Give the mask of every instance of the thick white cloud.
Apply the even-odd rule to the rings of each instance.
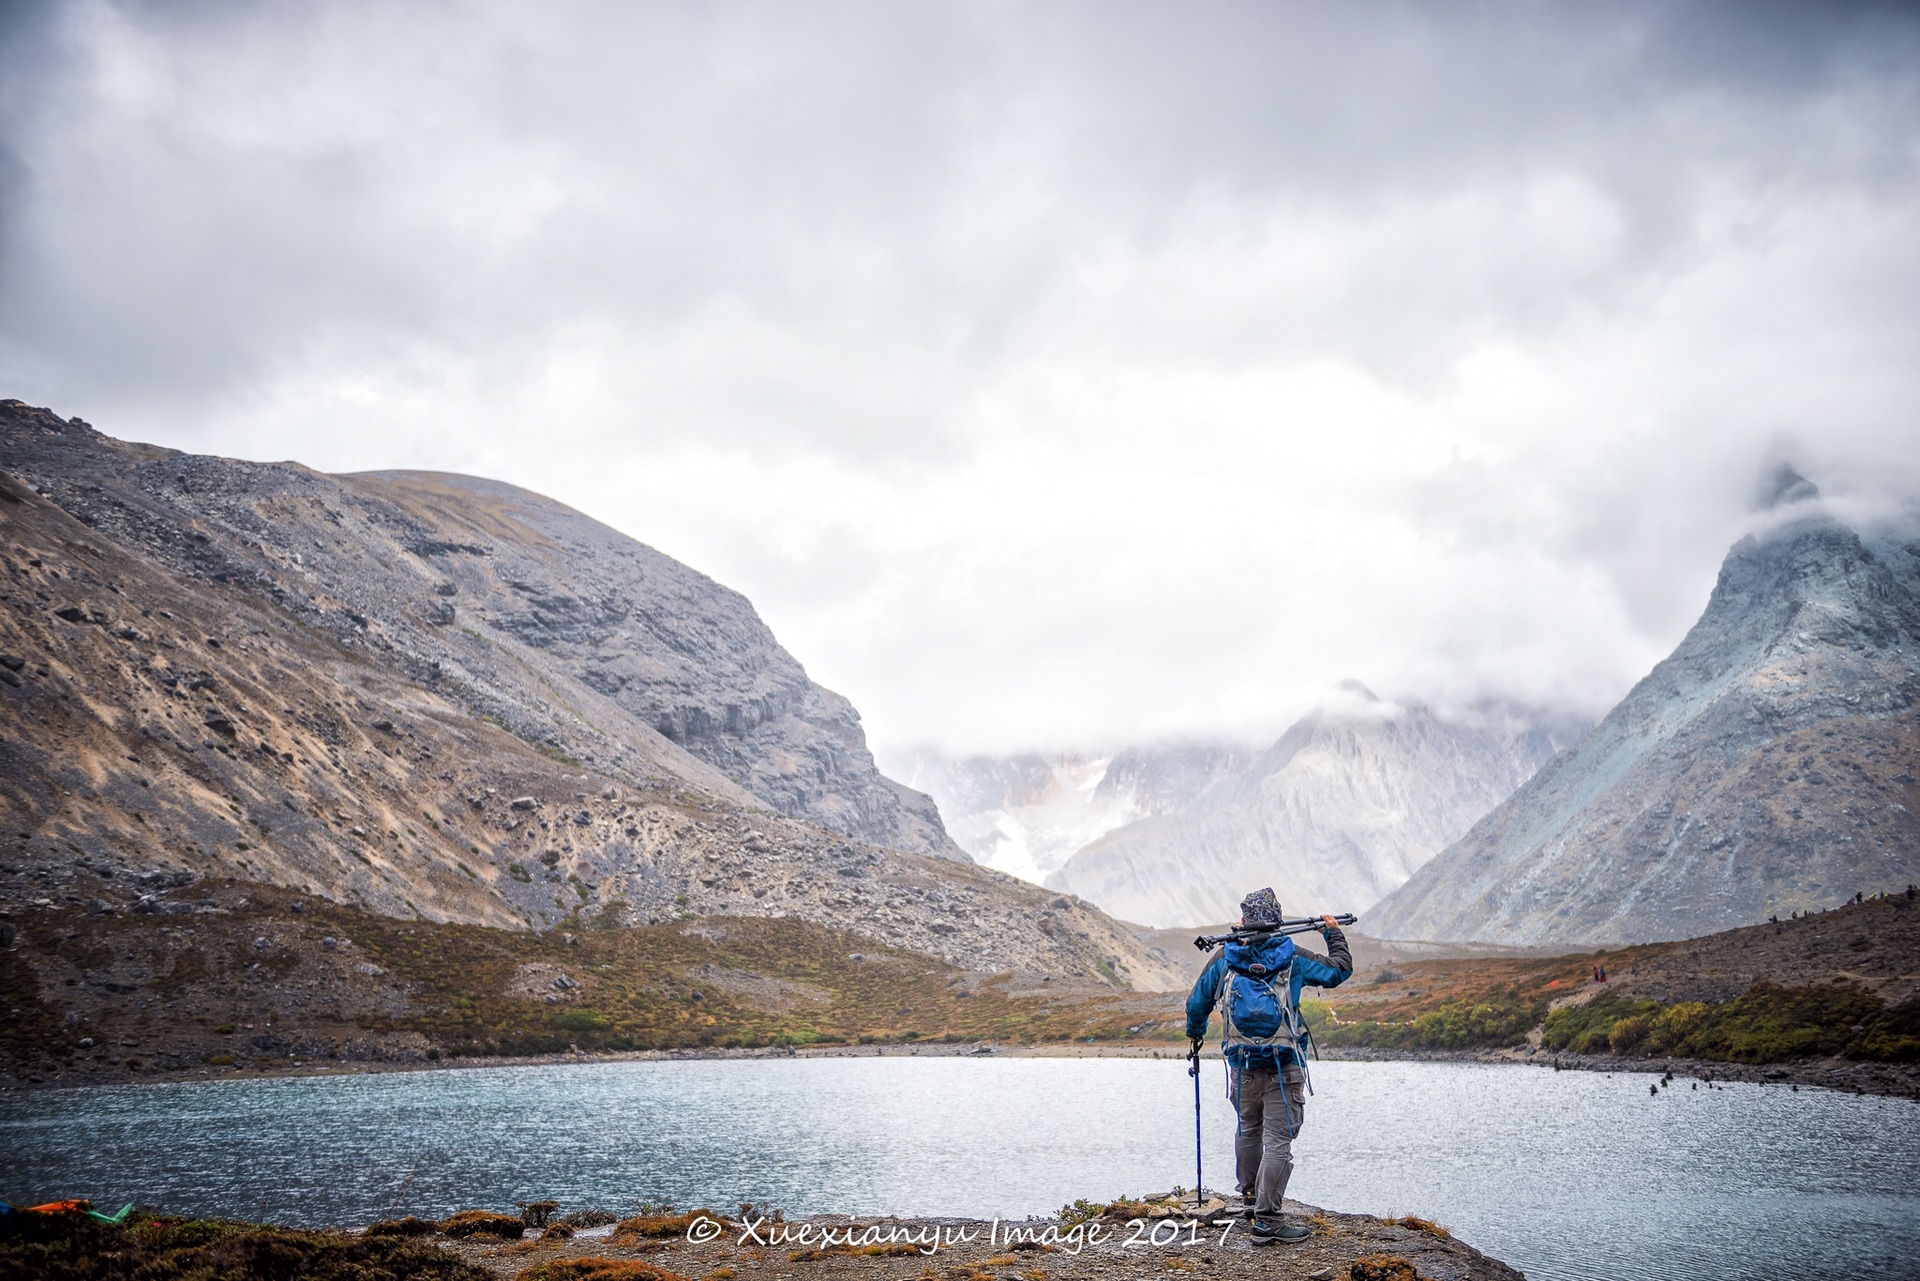
[[[817,678],[854,698],[878,743],[992,749],[1205,734],[1268,735],[1339,677],[1443,702],[1495,697],[1601,710],[1676,640],[1698,610],[1766,461],[1785,452],[1828,490],[1882,506],[1920,492],[1920,57],[1920,27],[1900,7],[1752,6],[507,5],[57,5],[13,10],[0,42],[0,391],[167,445],[349,469],[409,466],[481,472],[550,492],[745,591]]]

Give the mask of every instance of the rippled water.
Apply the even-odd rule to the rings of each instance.
[[[0,1096],[0,1197],[17,1202],[73,1195],[299,1223],[358,1223],[389,1212],[431,1215],[540,1197],[619,1210],[641,1200],[722,1206],[761,1199],[797,1212],[1011,1215],[1048,1212],[1077,1197],[1135,1193],[1193,1182],[1192,1088],[1181,1061],[886,1058],[604,1064],[82,1089]],[[1334,1209],[1429,1216],[1536,1278],[1751,1278],[1830,1275],[1920,1276],[1920,1108],[1911,1102],[1750,1085],[1648,1094],[1649,1079],[1487,1065],[1320,1063],[1291,1194]],[[1217,1063],[1204,1078],[1207,1183],[1230,1186],[1230,1125]]]

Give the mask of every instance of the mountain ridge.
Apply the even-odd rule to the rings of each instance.
[[[809,681],[740,594],[558,502],[504,482],[435,472],[366,472],[334,477],[290,463],[258,464],[120,443],[75,420],[40,435],[29,453],[19,432],[9,434],[4,463],[26,465],[84,524],[138,545],[177,571],[266,590],[280,606],[327,628],[348,645],[370,645],[399,661],[410,674],[464,699],[535,743],[604,767],[688,774],[690,755],[769,808],[896,848],[964,857],[942,830],[932,803],[878,774],[851,703]],[[540,672],[529,672],[529,650],[541,652]],[[710,773],[702,785],[727,789]]]
[[[1775,487],[1763,527],[1731,548],[1700,618],[1677,647],[1627,694],[1586,740],[1551,764],[1374,909],[1367,928],[1378,937],[1546,945],[1639,943],[1694,936],[1819,906],[1842,893],[1902,888],[1920,873],[1920,787],[1913,781],[1920,754],[1920,541],[1894,527],[1860,534],[1834,518],[1799,477]]]
[[[887,785],[836,791],[839,780],[871,768],[851,707],[827,691],[782,705],[800,665],[766,658],[770,634],[742,623],[737,593],[697,594],[705,579],[629,539],[553,570],[565,547],[461,488],[461,523],[438,523],[449,497],[429,481],[337,480],[283,464],[243,464],[123,443],[19,402],[0,402],[0,703],[13,719],[0,744],[0,911],[27,914],[66,904],[109,913],[168,911],[158,889],[223,877],[274,884],[387,915],[538,930],[671,922],[702,915],[793,916],[848,928],[976,970],[1038,972],[1148,988],[1181,977],[1162,955],[1089,906],[936,851],[902,850],[887,842],[920,821]],[[652,679],[669,689],[657,706],[706,712],[677,742],[647,723],[635,686]],[[693,659],[626,641],[641,626],[683,627]],[[792,816],[750,791],[790,775]],[[605,592],[609,564],[639,568],[624,599]],[[834,828],[880,822],[879,841]],[[711,657],[720,689],[696,688]]]

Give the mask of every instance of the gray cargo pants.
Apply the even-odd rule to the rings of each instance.
[[[1239,1120],[1235,1144],[1237,1184],[1251,1205],[1258,1219],[1278,1218],[1293,1168],[1291,1145],[1303,1122],[1305,1101],[1304,1071],[1295,1063],[1278,1070],[1271,1066],[1245,1069],[1234,1074],[1236,1108]]]

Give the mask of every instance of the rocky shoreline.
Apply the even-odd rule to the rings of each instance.
[[[1072,1203],[1054,1216],[1020,1219],[787,1216],[767,1206],[741,1205],[738,1212],[646,1206],[626,1220],[596,1209],[561,1215],[555,1201],[525,1203],[516,1214],[473,1208],[441,1220],[387,1219],[360,1229],[303,1229],[237,1221],[182,1218],[154,1209],[108,1218],[87,1215],[85,1202],[17,1214],[0,1241],[0,1276],[58,1275],[76,1281],[129,1275],[220,1276],[242,1281],[298,1275],[317,1281],[492,1281],[736,1281],[1110,1281],[1198,1271],[1230,1280],[1275,1277],[1317,1281],[1521,1281],[1522,1274],[1428,1220],[1334,1213],[1288,1201],[1287,1216],[1308,1230],[1301,1242],[1255,1246],[1235,1204],[1177,1189],[1138,1200]]]
[[[1287,1214],[1310,1229],[1302,1243],[1256,1247],[1228,1203],[1212,1196],[1194,1216],[1191,1192],[1183,1200],[1170,1193],[1107,1206],[1077,1203],[1090,1214],[1010,1221],[955,1218],[858,1220],[831,1215],[772,1222],[728,1219],[708,1240],[668,1218],[660,1235],[649,1237],[614,1226],[511,1244],[481,1244],[477,1237],[449,1244],[463,1259],[505,1278],[544,1264],[558,1276],[571,1258],[641,1259],[675,1276],[777,1281],[883,1281],[940,1275],[971,1281],[1085,1281],[1158,1277],[1199,1270],[1220,1278],[1299,1278],[1314,1281],[1519,1281],[1523,1274],[1454,1237],[1443,1227],[1412,1216],[1398,1219],[1335,1213],[1288,1201]]]
[[[1920,1064],[1861,1062],[1828,1056],[1760,1065],[1674,1057],[1654,1058],[1590,1055],[1529,1049],[1401,1051],[1363,1048],[1346,1048],[1325,1051],[1324,1058],[1363,1061],[1475,1062],[1519,1065],[1562,1071],[1667,1075],[1704,1082],[1738,1082],[1829,1089],[1841,1092],[1907,1098],[1920,1101]]]

